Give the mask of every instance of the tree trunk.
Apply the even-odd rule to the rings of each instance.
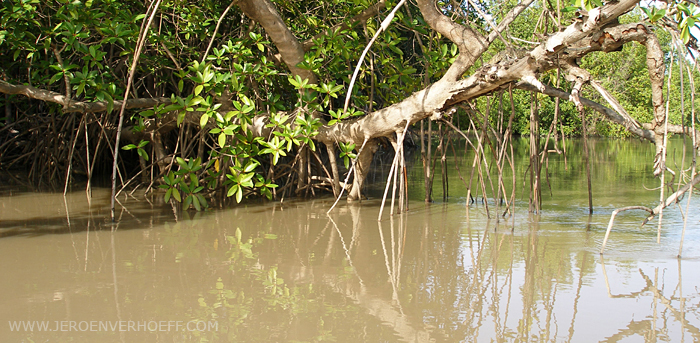
[[[539,213],[541,206],[541,185],[540,174],[539,151],[539,115],[536,95],[533,91],[531,95],[530,130],[530,204],[529,208],[531,212]]]
[[[378,149],[378,143],[374,140],[368,140],[364,148],[359,154],[356,162],[353,183],[352,187],[348,195],[348,201],[362,201],[362,187],[366,176],[369,170],[374,154]]]

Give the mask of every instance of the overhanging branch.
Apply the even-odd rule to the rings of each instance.
[[[62,105],[64,113],[77,112],[89,113],[96,112],[104,112],[108,110],[108,102],[104,101],[87,102],[70,100],[63,95],[58,93],[34,87],[22,85],[14,85],[0,79],[0,93],[11,94],[20,94],[30,98]],[[140,98],[127,100],[125,109],[148,108],[161,104],[170,104],[172,99],[164,97],[156,98]],[[113,102],[113,108],[118,108],[122,105],[123,101],[117,100]]]
[[[590,108],[604,115],[609,120],[620,125],[624,126],[627,130],[641,138],[654,142],[654,131],[640,128],[627,120],[615,111],[598,103],[583,97],[579,97],[582,105]],[[543,94],[559,98],[564,100],[573,101],[571,94],[558,88],[547,85],[545,85]],[[540,92],[537,88],[530,84],[523,82],[515,84],[515,88],[530,91]]]
[[[268,0],[242,0],[237,3],[239,7],[245,15],[261,24],[277,48],[285,63],[289,69],[294,75],[298,75],[303,79],[307,79],[311,83],[317,83],[317,77],[313,72],[296,66],[300,63],[304,61],[304,48],[297,38],[290,30],[287,26],[274,5]]]
[[[668,197],[667,197],[665,201],[654,208],[652,216],[658,214],[665,208],[679,201],[681,196],[693,188],[696,184],[700,183],[700,174],[698,174],[689,182]]]

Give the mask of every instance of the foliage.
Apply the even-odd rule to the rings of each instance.
[[[136,133],[146,133],[151,122],[163,122],[174,112],[180,131],[195,115],[201,128],[213,137],[205,159],[178,157],[175,170],[166,170],[162,178],[165,200],[182,201],[185,209],[193,206],[196,210],[207,206],[204,197],[209,191],[225,187],[225,193],[240,202],[248,194],[258,194],[271,198],[276,185],[266,171],[291,155],[292,150],[315,149],[314,136],[325,118],[330,125],[352,117],[362,116],[367,110],[401,100],[405,93],[420,86],[419,70],[423,69],[422,54],[430,54],[432,73],[439,74],[455,55],[457,47],[442,43],[438,51],[420,50],[408,42],[411,31],[429,38],[417,11],[407,16],[401,13],[397,19],[411,27],[392,29],[381,37],[373,51],[374,71],[363,65],[353,99],[355,105],[346,112],[338,110],[351,66],[347,62],[356,61],[367,37],[378,29],[379,18],[370,19],[364,27],[352,26],[346,29],[330,30],[336,22],[327,19],[351,15],[365,9],[371,3],[358,1],[330,1],[319,10],[302,3],[278,2],[279,11],[289,19],[288,25],[302,39],[308,39],[321,32],[328,33],[317,38],[299,66],[321,76],[317,84],[284,73],[274,61],[276,52],[261,27],[250,30],[235,7],[223,20],[217,43],[206,57],[201,55],[213,30],[213,24],[223,9],[217,2],[163,1],[159,29],[149,31],[149,43],[137,68],[136,94],[150,95],[165,94],[171,101],[141,112],[132,112],[130,127]],[[9,81],[29,84],[67,95],[78,101],[106,101],[111,112],[114,101],[123,98],[126,77],[145,12],[143,4],[108,0],[100,1],[60,1],[46,4],[35,0],[3,1],[0,24],[0,47],[9,53],[0,56],[0,72]],[[253,118],[264,113],[272,115],[267,127],[272,133],[266,137],[254,136],[250,130]],[[125,144],[124,150],[135,149],[142,159],[149,161],[148,138]],[[342,144],[340,157],[347,165],[353,154],[354,145]],[[366,93],[372,83],[380,85],[374,95]],[[326,118],[319,117],[316,113],[330,113]],[[52,104],[51,111],[58,112],[59,108]],[[189,61],[181,68],[178,62]]]
[[[187,209],[191,204],[198,211],[204,208],[208,207],[208,203],[201,193],[204,187],[200,185],[196,172],[201,169],[201,160],[198,158],[194,160],[186,161],[178,156],[176,160],[181,169],[175,172],[171,171],[168,175],[164,176],[164,184],[158,187],[166,189],[165,198],[165,202],[169,201],[170,197],[180,202],[184,200],[183,206]]]
[[[142,140],[141,140],[138,145],[132,144],[128,144],[122,147],[123,150],[129,150],[136,149],[139,156],[145,160],[146,161],[150,160],[149,159],[148,153],[143,148],[150,142]]]
[[[274,1],[286,25],[306,48],[298,68],[311,72],[315,80],[306,79],[289,71],[267,32],[235,7],[220,18],[228,4],[215,1],[163,0],[155,24],[148,31],[146,47],[138,64],[132,98],[163,98],[169,100],[146,110],[130,110],[126,125],[136,137],[122,147],[159,167],[151,177],[159,179],[167,201],[182,202],[184,208],[204,209],[216,193],[224,194],[238,202],[251,195],[274,198],[279,181],[285,182],[298,173],[304,151],[316,152],[315,138],[320,127],[350,120],[398,102],[442,77],[460,54],[457,45],[431,30],[416,6],[407,6],[398,12],[390,28],[380,36],[362,65],[348,111],[342,109],[350,76],[367,41],[379,30],[384,12],[359,22],[350,19],[375,3],[367,0],[338,0],[319,2]],[[129,70],[146,10],[145,3],[108,0],[72,1],[5,0],[0,9],[0,78],[16,84],[24,84],[65,95],[73,101],[106,101],[108,111],[99,114],[100,130],[114,126],[114,102],[123,99]],[[580,63],[611,92],[637,121],[647,122],[651,119],[649,78],[646,72],[644,49],[637,46],[624,46],[622,53],[592,53]],[[535,41],[559,28],[542,14],[555,10],[536,2],[508,27],[509,44],[497,39],[484,58],[509,49],[526,50]],[[480,11],[497,22],[519,2],[481,0],[466,8],[448,0],[436,2],[443,13],[459,24],[466,24],[485,34],[491,30]],[[647,20],[660,26],[670,14],[680,23],[678,35],[685,44],[694,42],[689,30],[697,24],[700,13],[694,5],[673,0],[665,10],[649,5],[620,20]],[[503,132],[511,108],[507,94],[474,99],[475,113],[460,112],[458,123],[463,130],[482,126],[484,115]],[[514,91],[514,130],[517,135],[529,133],[530,93]],[[568,135],[581,134],[579,113],[570,102],[559,103],[558,131]],[[60,115],[62,109],[57,104],[39,105],[9,97],[0,101],[10,102],[20,115]],[[603,5],[601,0],[571,0],[566,3],[559,19],[564,23],[579,16],[579,12]],[[545,135],[554,119],[555,103],[552,97],[537,95],[541,134]],[[598,114],[590,113],[591,133],[609,136],[627,136],[626,130],[602,120]],[[678,82],[672,82],[672,123],[689,123],[679,113],[689,113],[689,100],[680,109]],[[338,142],[339,156],[347,170],[356,153],[357,144]],[[542,82],[571,91],[571,85],[554,70],[539,76]],[[251,131],[255,121],[264,116],[268,119],[262,133]],[[669,36],[659,32],[665,50],[671,46]],[[599,96],[585,89],[584,95],[602,103]],[[479,68],[489,63],[482,58],[473,68]],[[387,7],[393,7],[398,1],[387,1]]]
[[[211,320],[222,322],[220,332],[214,331],[208,333],[196,332],[197,335],[213,335],[212,340],[220,335],[225,335],[228,340],[240,340],[245,336],[244,329],[244,323],[257,317],[259,313],[292,312],[301,300],[306,300],[298,295],[299,289],[287,284],[282,277],[277,274],[277,266],[260,266],[258,262],[258,255],[254,250],[268,240],[273,240],[277,238],[274,234],[243,240],[241,228],[237,228],[234,235],[226,237],[230,248],[227,253],[230,265],[229,269],[232,274],[236,276],[235,282],[226,282],[221,276],[209,291],[200,295],[197,301],[198,306],[192,315],[197,319],[206,321]]]

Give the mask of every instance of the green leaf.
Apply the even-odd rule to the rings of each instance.
[[[182,111],[178,113],[177,120],[177,126],[179,127],[184,120],[185,116],[186,116],[186,112],[184,111]]]
[[[185,169],[189,170],[187,162],[184,159],[180,157],[176,157],[176,162],[184,169]]]
[[[174,188],[168,188],[168,189],[165,194],[164,199],[164,200],[166,203],[169,202],[173,189]]]
[[[149,157],[145,150],[138,147],[137,152],[145,161],[149,161]]]
[[[203,195],[199,194],[195,196],[199,199],[199,201],[201,206],[205,208],[209,207],[208,206],[208,204],[206,200]]]
[[[180,180],[179,186],[182,188],[182,193],[185,194],[191,193],[190,188],[184,181],[185,180]]]
[[[59,72],[59,73],[54,74],[49,81],[49,84],[53,84],[54,83],[58,80],[63,76],[63,72]]]
[[[245,169],[244,170],[245,173],[248,173],[254,170],[258,165],[258,163],[256,162],[249,162]]]
[[[197,211],[201,211],[201,208],[199,200],[197,196],[190,196],[192,200],[192,202],[194,206]]]
[[[200,96],[194,96],[196,97],[192,98],[188,104],[188,106],[193,107],[205,102],[206,102],[204,98]],[[207,105],[208,107],[208,104]]]
[[[240,176],[240,180],[239,182],[241,186],[246,187],[253,187],[253,185],[252,178],[253,178],[255,174],[253,173],[246,173],[248,174],[243,174]]]
[[[173,196],[178,202],[182,202],[180,193],[176,188],[172,188],[173,192]]]
[[[218,138],[218,142],[219,146],[223,148],[225,146],[226,142],[226,136],[223,132],[219,134]]]
[[[686,26],[682,28],[680,35],[680,37],[684,43],[685,44],[689,43],[690,35],[688,26]]]
[[[107,112],[112,112],[114,107],[114,102],[112,96],[106,93],[105,92],[105,96],[107,99]]]
[[[242,187],[238,187],[236,194],[236,199],[237,203],[240,203],[242,199],[243,192],[242,191]]]
[[[227,193],[227,197],[229,197],[236,193],[239,187],[237,184],[235,184],[230,188],[229,189]]]

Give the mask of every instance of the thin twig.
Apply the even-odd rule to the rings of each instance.
[[[123,101],[120,111],[116,140],[114,148],[114,154],[112,178],[111,208],[111,221],[115,222],[115,208],[116,186],[117,163],[118,159],[119,145],[121,133],[124,117],[124,113],[130,89],[132,85],[136,67],[139,58],[146,40],[149,28],[154,18],[158,8],[162,0],[158,0],[154,5],[153,2],[147,11],[147,15],[150,11],[150,16],[147,23],[141,27],[141,31],[137,43],[137,48],[134,53],[134,58],[131,67]]]
[[[399,8],[407,1],[405,0],[401,0],[388,15],[382,22],[380,27],[365,48],[362,53],[360,57],[357,65],[354,72],[349,86],[343,110],[343,113],[346,113],[348,109],[350,99],[355,82],[361,66],[364,59],[369,50],[380,34],[387,29],[394,17]]]
[[[202,57],[202,61],[199,63],[203,63],[205,62],[209,52],[215,39],[217,33],[220,27],[220,25],[222,21],[228,12],[233,6],[236,2],[237,1],[232,1],[222,14],[218,20],[214,32],[205,52]]]

